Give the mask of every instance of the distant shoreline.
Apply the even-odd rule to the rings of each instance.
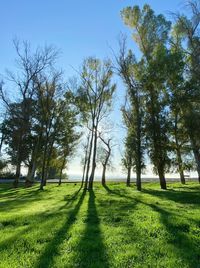
[[[126,182],[126,178],[115,178],[117,179],[111,178],[106,180],[108,181],[106,182],[113,183],[119,183]],[[62,180],[62,183],[80,183],[81,181],[81,179],[79,178],[72,178],[74,179],[70,179],[66,180],[67,179]],[[151,177],[147,178],[142,178],[142,182],[159,182],[159,178],[155,177]],[[180,178],[167,178],[166,176],[166,182],[179,182],[180,180]],[[15,180],[13,179],[0,179],[0,183],[11,183]],[[198,178],[196,177],[186,177],[186,182],[189,181],[198,181]],[[58,183],[59,180],[57,179],[49,179],[48,178],[47,183]],[[131,183],[135,183],[136,182],[136,178],[131,178]],[[101,182],[101,179],[98,178],[93,181],[95,182]],[[22,183],[26,180],[22,179],[24,180],[22,180],[18,181]],[[40,182],[40,180],[38,180],[34,182]]]

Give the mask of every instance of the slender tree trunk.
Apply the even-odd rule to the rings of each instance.
[[[62,182],[62,173],[63,169],[61,168],[60,172],[58,185],[60,186]]]
[[[34,160],[30,165],[26,179],[26,184],[27,186],[31,186],[32,182],[33,184],[36,168],[36,163]]]
[[[178,167],[179,172],[180,176],[181,183],[183,184],[187,183],[185,181],[185,178],[183,168],[183,164],[180,150],[181,149],[177,148],[177,153]]]
[[[21,161],[18,161],[17,165],[16,166],[16,171],[14,183],[13,182],[14,187],[16,187],[17,189],[19,182],[19,180],[21,172]]]
[[[153,132],[153,144],[154,156],[156,160],[154,162],[155,167],[156,167],[158,172],[161,189],[167,189],[165,175],[164,169],[165,163],[165,161],[162,156],[162,152],[164,149],[161,144],[161,128],[160,123],[158,118],[160,114],[156,114],[155,109],[155,102],[157,102],[157,98],[155,98],[155,97],[152,90],[150,90],[151,104],[151,120]]]
[[[83,169],[83,171],[81,183],[81,189],[83,187],[85,176],[86,167],[87,163],[87,155],[85,158]]]
[[[6,135],[2,134],[0,144],[0,155],[1,153],[3,144],[5,136]]]
[[[141,191],[142,187],[141,186],[141,168],[138,168],[137,172],[136,170],[136,175],[137,177],[136,182],[137,190],[140,191]]]
[[[91,190],[93,187],[93,183],[95,174],[96,164],[96,159],[97,143],[97,126],[95,126],[94,131],[95,129],[94,138],[94,145],[93,152],[92,167],[91,174],[89,180],[89,189]]]
[[[43,188],[45,184],[45,175],[46,161],[47,148],[47,144],[48,142],[46,139],[45,146],[43,155],[42,168],[42,173],[41,177],[40,190],[43,190]]]
[[[105,176],[106,172],[106,166],[104,163],[103,167],[102,178],[102,186],[105,186],[106,184],[106,180]]]
[[[183,163],[181,155],[181,151],[178,138],[178,111],[175,111],[175,123],[174,132],[176,148],[176,152],[178,164],[178,170],[180,175],[180,179],[182,184],[185,184],[185,179],[184,174]]]
[[[200,182],[200,156],[199,149],[196,145],[194,138],[193,138],[191,134],[190,137],[193,153],[194,155],[197,168],[198,178],[199,184]]]
[[[50,162],[53,148],[54,142],[54,140],[55,142],[54,137],[49,146],[49,147],[47,159],[45,171],[44,182],[44,186],[46,186],[46,182],[49,175]]]
[[[127,177],[126,186],[129,187],[130,187],[131,173],[131,167],[128,167],[127,172]]]
[[[58,185],[60,186],[62,182],[62,173],[66,163],[66,155],[65,155],[63,160],[62,165],[60,170],[59,181]]]
[[[164,172],[163,167],[159,167],[158,169],[158,173],[160,182],[161,189],[167,190],[165,189],[167,189],[165,176]]]
[[[137,97],[136,102],[136,106],[137,124],[137,151],[136,168],[136,182],[137,190],[140,191],[141,191],[142,188],[141,183],[141,168],[142,160],[141,143],[141,118],[140,114],[139,101]]]
[[[92,150],[93,144],[94,134],[92,130],[92,132],[89,148],[89,152],[87,162],[87,166],[85,180],[85,184],[84,189],[87,189],[88,187],[88,181],[89,175],[90,165]]]
[[[90,135],[88,135],[87,140],[86,148],[84,160],[83,172],[82,176],[81,185],[81,189],[83,187],[85,176],[86,169],[87,165],[88,157],[88,151]]]
[[[199,150],[197,148],[193,148],[193,151],[195,158],[196,163],[197,167],[198,177],[199,184],[200,182],[200,157]]]

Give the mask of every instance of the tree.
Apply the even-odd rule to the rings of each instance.
[[[174,27],[174,32],[179,42],[179,48],[184,56],[185,65],[184,72],[184,84],[181,91],[180,106],[181,112],[183,116],[185,122],[185,126],[187,130],[190,140],[195,159],[200,183],[200,148],[199,131],[200,131],[198,122],[200,118],[200,97],[199,90],[200,80],[199,76],[200,66],[200,38],[199,34],[200,16],[200,10],[199,1],[188,1],[188,6],[191,12],[191,16],[189,19],[186,15],[182,14],[175,15],[176,19],[176,23]]]
[[[167,118],[165,94],[165,89],[167,66],[168,51],[167,50],[166,44],[168,40],[168,35],[171,25],[171,23],[165,19],[163,15],[156,15],[149,5],[144,5],[142,10],[137,6],[125,8],[122,12],[122,17],[126,25],[128,25],[133,31],[133,37],[140,49],[142,53],[141,59],[138,63],[136,79],[139,81],[145,97],[145,108],[146,106],[145,116],[146,134],[148,138],[149,152],[150,157],[159,176],[160,184],[162,189],[166,189],[165,171],[166,171],[168,165],[167,144],[168,146],[167,125]]]
[[[87,133],[86,141],[83,145],[84,155],[81,162],[82,162],[83,166],[83,171],[81,183],[81,187],[82,189],[85,180],[86,170],[88,159],[89,148],[90,134],[90,130],[88,134]]]
[[[111,164],[111,157],[112,149],[114,145],[112,145],[112,138],[105,138],[100,132],[99,134],[99,138],[104,146],[100,147],[98,152],[99,156],[98,155],[99,161],[100,161],[103,168],[102,173],[102,175],[101,182],[104,187],[106,184],[106,173],[107,169]]]
[[[87,126],[91,133],[89,144],[88,156],[86,169],[85,182],[85,188],[92,189],[95,173],[96,165],[97,143],[99,128],[101,121],[107,116],[111,106],[113,94],[117,85],[111,83],[112,76],[113,74],[110,61],[106,61],[102,62],[95,58],[89,58],[84,61],[80,75],[81,80],[81,84],[79,90],[79,99],[81,99],[81,111],[83,112],[86,123],[87,121]],[[90,170],[90,176],[88,175]]]
[[[18,98],[16,106],[17,112],[15,112],[14,105],[15,107],[14,101],[8,101],[5,96],[3,89],[1,87],[1,98],[5,104],[8,111],[10,115],[14,120],[14,125],[18,125],[17,131],[13,128],[15,139],[13,145],[15,148],[15,155],[16,175],[14,185],[17,187],[19,179],[22,161],[25,160],[23,154],[23,146],[27,146],[27,137],[30,134],[32,126],[31,122],[33,117],[32,111],[35,109],[31,106],[35,104],[36,92],[36,88],[35,81],[37,76],[51,68],[57,56],[57,51],[53,47],[37,48],[34,53],[31,51],[29,43],[25,42],[24,41],[22,45],[15,39],[14,44],[17,55],[17,65],[19,72],[15,75],[14,73],[10,72],[7,73],[8,80],[14,85],[14,88],[18,94]],[[12,131],[11,127],[10,129],[11,133]]]
[[[125,154],[123,160],[123,164],[127,169],[128,172],[127,177],[127,186],[130,186],[130,181],[131,171],[132,167],[136,172],[136,179],[137,189],[141,192],[141,173],[144,166],[144,131],[142,126],[144,122],[142,119],[144,115],[143,106],[143,93],[139,82],[136,78],[137,70],[137,62],[131,50],[130,49],[126,56],[125,41],[124,39],[120,44],[120,52],[118,57],[116,57],[118,73],[122,79],[127,89],[127,101],[125,106],[121,109],[122,111],[124,122],[127,129],[127,136],[125,142]],[[130,107],[126,108],[127,103]]]
[[[76,147],[81,135],[76,129],[78,125],[77,118],[78,110],[75,104],[74,100],[74,96],[71,91],[67,91],[65,94],[64,101],[63,99],[60,103],[60,107],[58,115],[59,125],[56,131],[56,143],[58,147],[60,159],[61,159],[61,164],[59,178],[59,185],[61,184],[62,174],[65,167],[69,158],[70,157],[74,155]]]

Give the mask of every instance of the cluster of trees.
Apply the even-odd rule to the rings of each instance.
[[[6,154],[9,158],[9,163],[16,168],[14,185],[18,187],[22,164],[26,165],[27,171],[26,182],[29,186],[34,179],[36,171],[40,174],[41,180],[40,188],[43,189],[47,178],[53,176],[57,175],[61,184],[62,174],[68,159],[72,154],[80,135],[76,128],[77,124],[77,108],[74,104],[74,99],[73,92],[63,83],[62,72],[55,69],[55,64],[58,54],[55,48],[51,47],[39,48],[33,53],[31,52],[30,45],[25,41],[21,47],[18,41],[14,41],[15,48],[17,53],[17,63],[18,71],[16,74],[9,72],[7,74],[7,79],[11,82],[12,88],[11,94],[16,97],[9,98],[8,93],[4,88],[3,82],[1,83],[0,92],[5,109],[1,126],[1,150],[4,143]]]
[[[111,141],[113,140],[102,133],[102,124],[108,116],[112,106],[112,101],[116,86],[112,81],[113,72],[111,63],[109,60],[101,62],[101,61],[95,58],[88,58],[83,64],[80,73],[80,77],[81,79],[77,94],[77,98],[82,116],[82,120],[85,126],[88,131],[87,143],[85,147],[85,154],[84,161],[82,184],[85,180],[85,189],[89,188],[90,190],[93,186],[93,183],[95,175],[95,171],[97,163],[97,160],[101,161],[103,167],[102,180],[102,184],[105,185],[105,177],[106,169],[108,165],[111,154]],[[101,152],[98,149],[98,141],[100,141],[103,145]],[[97,151],[101,157],[97,157]]]
[[[127,88],[127,94],[126,101],[122,109],[124,123],[127,128],[127,135],[125,141],[125,150],[123,162],[128,171],[127,184],[130,185],[130,176],[131,170],[136,171],[137,189],[141,191],[141,174],[144,167],[146,156],[148,155],[159,177],[161,188],[166,189],[165,173],[172,168],[179,172],[181,181],[184,185],[185,182],[184,171],[194,167],[193,160],[195,161],[196,167],[199,177],[200,183],[200,141],[199,136],[200,130],[199,126],[200,112],[200,40],[200,1],[188,1],[187,6],[188,13],[192,15],[188,18],[186,15],[174,14],[175,22],[168,21],[162,14],[156,15],[149,5],[144,5],[142,9],[138,6],[130,7],[125,8],[121,13],[123,21],[132,31],[134,40],[137,44],[142,55],[138,61],[132,50],[127,51],[125,39],[121,40],[120,45],[120,52],[116,59],[118,67],[118,72]]]
[[[200,127],[199,123],[200,115],[200,33],[199,29],[200,19],[200,1],[189,1],[188,6],[191,16],[174,14],[174,22],[169,21],[162,15],[156,15],[149,5],[128,7],[121,11],[123,22],[133,31],[133,38],[140,50],[141,55],[138,60],[133,50],[127,50],[125,37],[121,39],[119,53],[115,55],[115,65],[110,60],[102,61],[93,57],[87,58],[81,66],[76,83],[65,83],[62,72],[56,69],[56,60],[58,56],[56,49],[51,47],[39,48],[32,54],[29,44],[25,42],[22,46],[16,40],[14,43],[17,54],[18,73],[14,74],[8,71],[7,77],[12,87],[12,98],[5,94],[4,83],[0,83],[0,96],[6,112],[2,114],[0,151],[4,147],[10,163],[16,167],[15,178],[15,186],[18,185],[22,164],[26,166],[28,171],[26,178],[27,184],[32,183],[36,172],[40,174],[41,180],[40,189],[44,188],[47,178],[58,176],[60,185],[64,170],[82,136],[84,143],[83,147],[84,155],[82,160],[83,168],[82,186],[86,189],[93,187],[96,167],[99,161],[102,166],[102,185],[106,183],[106,170],[109,165],[113,143],[113,138],[103,127],[111,111],[116,85],[112,80],[114,69],[121,78],[126,88],[126,95],[125,102],[121,109],[124,124],[127,130],[124,145],[125,149],[123,155],[122,162],[127,171],[127,186],[130,185],[131,172],[136,171],[136,179],[137,189],[141,191],[141,175],[146,163],[146,158],[150,159],[155,171],[159,177],[161,188],[166,189],[165,173],[172,169],[180,173],[181,183],[185,183],[184,171],[192,169],[195,163],[200,183],[200,141],[199,137]],[[5,163],[1,160],[0,166],[4,167]]]
[[[87,144],[85,145],[84,166],[82,185],[85,180],[85,188],[92,188],[94,179],[97,160],[97,152],[101,147],[100,160],[103,167],[102,182],[104,185],[106,169],[109,163],[112,148],[111,139],[101,131],[101,124],[108,115],[112,105],[112,97],[116,86],[111,82],[113,73],[110,61],[101,61],[98,59],[90,57],[84,61],[78,74],[78,81],[73,81],[66,83],[63,82],[63,73],[55,69],[58,53],[55,48],[51,47],[39,48],[33,53],[30,48],[29,44],[25,42],[20,46],[19,41],[14,41],[15,48],[17,53],[17,60],[18,72],[15,74],[8,72],[7,77],[13,87],[10,93],[17,97],[10,99],[6,91],[2,81],[0,87],[0,96],[5,109],[0,127],[1,131],[1,157],[3,147],[9,163],[16,168],[14,186],[18,186],[22,165],[27,168],[26,182],[27,186],[31,185],[34,180],[36,171],[41,179],[40,190],[46,185],[47,178],[58,178],[60,185],[63,175],[63,171],[66,167],[68,161],[74,154],[81,137],[85,140],[86,135]],[[6,164],[2,157],[1,162],[1,169],[5,168]]]

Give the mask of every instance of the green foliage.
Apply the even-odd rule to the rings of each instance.
[[[133,31],[133,37],[136,42],[139,46],[141,51],[145,54],[146,57],[151,57],[151,55],[158,44],[162,44],[166,42],[168,38],[168,34],[171,26],[171,22],[166,20],[164,16],[160,14],[161,15],[156,15],[149,5],[144,5],[142,11],[138,6],[130,7],[125,8],[121,13],[123,19],[126,25],[128,25]]]

